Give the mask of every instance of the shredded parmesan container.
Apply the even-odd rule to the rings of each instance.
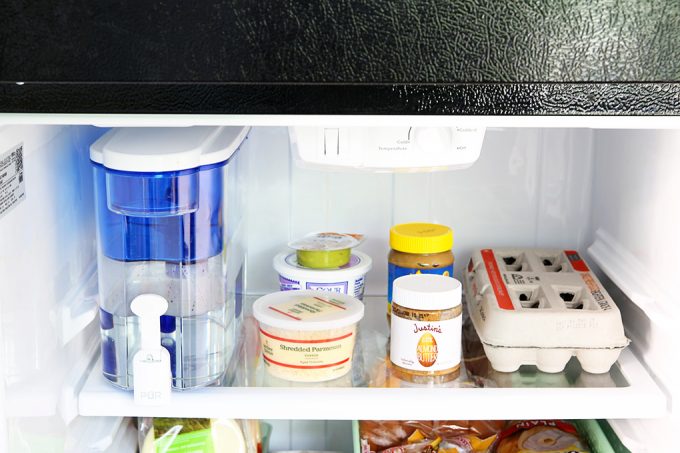
[[[336,379],[350,372],[358,322],[363,318],[364,310],[363,303],[352,297],[342,294],[332,294],[322,291],[287,291],[269,294],[258,299],[254,304],[253,313],[259,324],[263,358],[266,369],[272,375],[289,381],[306,382],[320,382]]]

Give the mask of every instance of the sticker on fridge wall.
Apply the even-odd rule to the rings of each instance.
[[[15,206],[25,199],[24,169],[23,164],[23,142],[0,154],[0,219]]]

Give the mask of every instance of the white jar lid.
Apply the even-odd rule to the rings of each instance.
[[[393,283],[393,302],[403,307],[420,310],[444,310],[453,308],[461,304],[462,290],[462,286],[460,282],[454,278],[441,275],[431,274],[414,274],[397,278]]]
[[[299,265],[297,261],[297,257],[295,252],[286,252],[276,255],[273,261],[274,268],[280,275],[306,281],[311,279],[315,279],[321,282],[343,281],[363,275],[367,274],[370,270],[372,266],[372,259],[367,255],[358,251],[352,251],[349,263],[342,267],[329,269],[311,269]]]
[[[285,291],[272,293],[264,296],[255,301],[253,308],[253,313],[258,322],[274,327],[287,330],[310,331],[327,330],[346,327],[358,323],[364,316],[364,306],[362,302],[348,295],[315,290],[302,290],[300,291]],[[321,312],[304,311],[298,314],[299,308],[295,304],[315,304],[320,308]]]

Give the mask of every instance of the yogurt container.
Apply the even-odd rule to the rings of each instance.
[[[358,322],[364,317],[364,305],[358,299],[342,294],[331,294],[321,291],[305,291],[275,292],[261,297],[254,303],[253,313],[258,322],[264,363],[267,372],[276,377],[290,381],[303,382],[321,382],[336,379],[348,373],[351,369]]]
[[[330,269],[312,269],[301,266],[298,262],[296,252],[287,252],[276,255],[273,261],[273,265],[279,276],[280,291],[303,290],[316,290],[350,295],[361,300],[364,294],[365,276],[372,267],[372,259],[367,255],[358,251],[352,251],[349,263],[342,267]]]

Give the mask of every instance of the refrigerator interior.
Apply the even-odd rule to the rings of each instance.
[[[278,290],[277,276],[272,267],[272,256],[286,249],[287,241],[313,231],[360,232],[367,237],[359,249],[373,257],[373,270],[367,275],[366,290],[370,303],[380,303],[386,292],[389,226],[407,221],[432,221],[453,227],[457,279],[473,250],[490,246],[576,248],[586,257],[618,304],[634,352],[666,397],[668,415],[659,418],[615,420],[611,423],[633,451],[662,451],[680,417],[671,405],[680,396],[678,363],[668,356],[680,347],[676,326],[680,318],[676,295],[680,291],[677,258],[680,254],[680,205],[676,200],[680,190],[680,130],[556,128],[487,128],[480,158],[471,168],[447,172],[405,173],[337,172],[299,167],[294,161],[287,127],[254,126],[229,171],[228,217],[235,219],[230,228],[234,270],[244,266],[245,292],[251,297]],[[90,126],[12,125],[0,127],[0,158],[22,143],[24,197],[0,215],[0,366],[3,382],[1,389],[0,451],[59,451],[59,444],[68,451],[106,451],[110,446],[134,446],[135,432],[123,417],[80,416],[79,395],[90,372],[95,373],[99,336],[96,318],[96,251],[92,173],[88,157],[88,146],[107,129]],[[272,450],[319,449],[351,451],[351,424],[347,421],[273,420]],[[355,418],[362,418],[362,401],[357,397]],[[555,418],[563,416],[555,406]]]

